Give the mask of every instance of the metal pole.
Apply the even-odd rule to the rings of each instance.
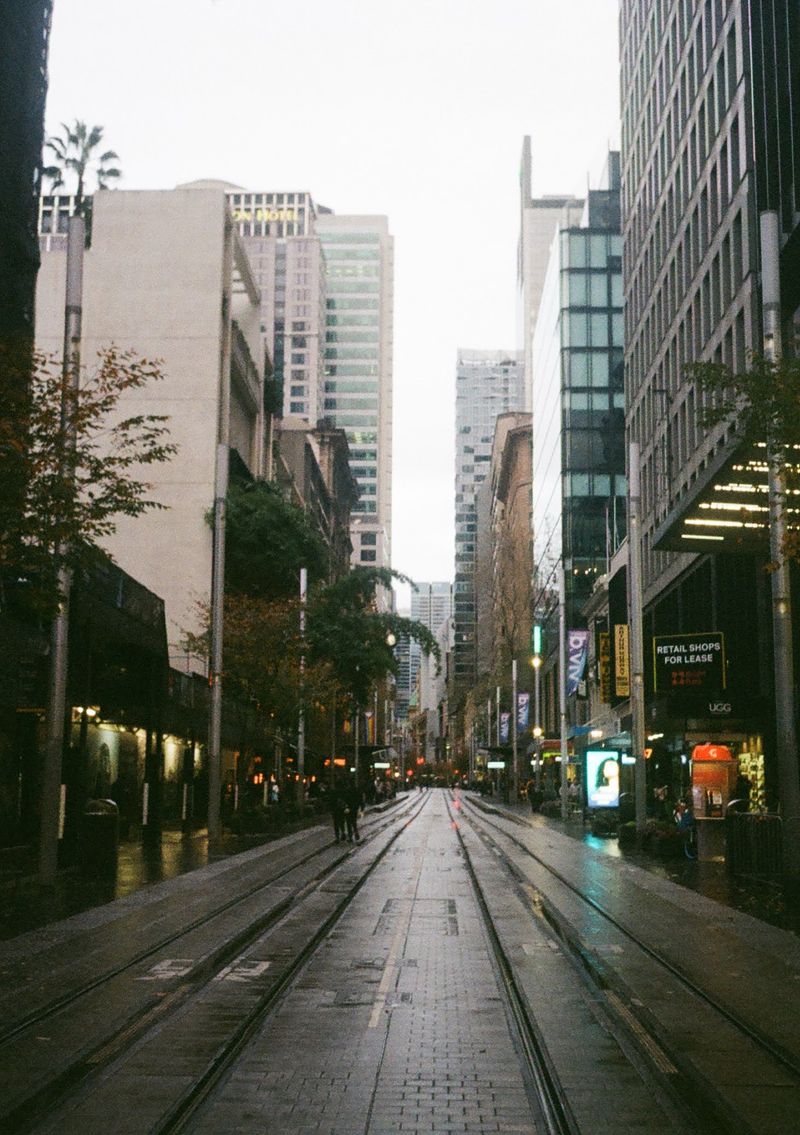
[[[635,761],[635,820],[637,833],[642,834],[645,828],[647,803],[646,788],[645,730],[642,593],[640,498],[640,452],[638,443],[632,441],[629,445],[628,485],[629,489],[629,586],[628,590],[631,666],[632,745]]]
[[[511,716],[512,742],[512,758],[513,780],[514,804],[519,801],[518,745],[517,728],[518,724],[517,715],[517,659],[512,659],[512,712]]]
[[[297,794],[298,804],[302,812],[305,800],[304,778],[305,774],[305,725],[304,702],[305,642],[306,620],[307,585],[307,570],[304,566],[300,568],[300,635],[301,645],[300,668],[300,704],[298,722],[298,739],[297,743],[299,780]]]
[[[495,715],[496,719],[496,744],[499,749],[501,741],[500,728],[500,696],[501,698],[500,686],[496,686],[496,711]]]
[[[534,725],[540,731],[536,738],[536,752],[535,785],[537,792],[540,788],[541,772],[541,747],[542,727],[540,718],[541,708],[541,657],[536,654],[534,662]]]
[[[786,531],[785,510],[786,493],[784,455],[771,440],[767,437],[770,541],[774,665],[776,736],[776,747],[783,835],[783,865],[786,879],[794,884],[800,883],[800,789],[796,737],[790,570],[784,548]],[[765,361],[778,365],[782,354],[780,290],[780,233],[778,213],[770,211],[760,214],[762,274],[762,303]]]
[[[566,683],[567,677],[566,654],[566,600],[565,569],[562,561],[559,577],[559,705],[560,727],[561,781],[560,787],[561,815],[563,820],[567,820],[568,810],[567,776],[568,754],[567,725],[567,704]]]
[[[221,741],[224,596],[226,499],[227,494],[229,453],[227,445],[219,443],[217,447],[216,461],[212,563],[210,681],[211,695],[208,752],[208,832],[210,846],[221,840]]]
[[[57,876],[59,842],[63,835],[66,795],[61,783],[64,740],[68,668],[69,602],[71,574],[66,562],[69,547],[62,541],[56,550],[59,603],[50,631],[50,659],[46,721],[46,738],[42,779],[39,845],[39,880],[44,885],[52,884]],[[75,445],[74,404],[70,407],[69,390],[76,396],[80,386],[80,357],[82,326],[83,266],[85,242],[85,222],[81,216],[69,218],[66,277],[65,314],[62,373],[61,423],[62,443],[66,449]],[[61,460],[61,475],[66,476],[66,452]]]

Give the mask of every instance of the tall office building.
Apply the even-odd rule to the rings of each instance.
[[[791,326],[800,302],[800,94],[795,79],[800,70],[800,7],[771,0],[689,3],[684,0],[649,5],[623,0],[620,16],[622,72],[623,156],[622,177],[628,430],[641,452],[642,544],[646,635],[721,631],[725,637],[728,681],[724,699],[683,690],[655,696],[647,651],[648,721],[675,755],[698,741],[725,740],[750,774],[756,768],[761,778],[772,725],[768,574],[761,570],[767,557],[764,459],[740,451],[731,422],[706,429],[701,421],[704,396],[684,367],[696,360],[720,361],[739,371],[747,367],[748,351],[762,347],[758,214],[767,209],[779,212],[782,308],[785,322]]]
[[[417,582],[417,590],[411,592],[411,618],[420,621],[436,639],[443,623],[452,616],[452,584],[448,581],[444,582]],[[419,642],[411,641],[409,649],[409,688],[413,690],[420,668],[422,652]],[[421,704],[419,708],[436,708]]]
[[[557,576],[563,561],[566,580],[567,626],[582,626],[581,609],[606,561],[608,533],[616,521],[618,529],[624,528],[626,485],[624,453],[623,327],[619,189],[619,153],[611,152],[601,188],[589,191],[581,222],[556,227],[533,343],[533,457],[534,601],[544,606],[557,589]]]
[[[393,338],[393,242],[386,217],[338,215],[315,203],[308,192],[250,192],[226,185],[231,211],[252,263],[261,292],[262,331],[273,366],[273,378],[284,417],[302,417],[315,426],[319,421],[344,429],[350,446],[351,470],[359,489],[359,499],[352,510],[351,538],[354,564],[389,566],[391,561],[392,377]]]
[[[525,380],[525,394],[524,409],[532,410],[533,350],[533,336],[554,234],[558,225],[579,224],[584,201],[570,196],[549,195],[534,199],[531,194],[532,162],[530,136],[524,136],[520,170],[520,227],[518,245],[519,332],[524,356]]]
[[[309,193],[297,191],[250,192],[225,183],[233,218],[248,254],[261,295],[261,330],[272,367],[272,379],[277,401],[276,409],[285,416],[305,417],[313,427],[323,417],[322,344],[325,312],[324,270],[319,239],[313,234],[318,208]]]
[[[486,351],[459,349],[456,378],[455,571],[453,602],[454,621],[453,678],[456,687],[465,691],[474,683],[477,671],[476,644],[476,575],[477,496],[480,486],[489,473],[495,422],[499,415],[522,408],[524,399],[524,355],[520,352]]]
[[[352,510],[351,534],[354,564],[387,567],[391,564],[392,475],[393,314],[393,241],[385,216],[351,216],[319,213],[315,226],[324,255],[326,308],[324,360],[324,416],[346,431],[351,453],[351,469],[359,488],[360,498]]]

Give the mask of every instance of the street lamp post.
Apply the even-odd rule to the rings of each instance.
[[[519,797],[518,748],[518,722],[517,699],[517,659],[512,659],[512,711],[511,715],[512,745],[512,759],[514,803],[518,803]]]
[[[540,714],[541,710],[541,674],[542,658],[538,652],[533,655],[531,662],[534,672],[534,725],[533,734],[536,741],[536,756],[535,779],[536,790],[540,789],[541,763],[541,743],[542,731]]]

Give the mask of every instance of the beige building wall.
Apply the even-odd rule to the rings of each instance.
[[[230,218],[223,189],[190,188],[167,191],[120,191],[97,193],[93,203],[92,245],[85,254],[82,359],[85,370],[90,373],[98,352],[112,344],[162,362],[164,381],[124,396],[123,413],[166,414],[177,455],[169,462],[142,470],[141,478],[152,485],[151,498],[166,506],[135,519],[122,517],[104,546],[124,570],[164,599],[172,665],[201,669],[199,661],[186,659],[180,644],[185,631],[201,628],[198,606],[210,597],[212,536],[205,518],[213,503],[218,441],[231,444],[253,474],[259,474],[263,457],[263,357],[259,330],[258,295]],[[42,349],[61,353],[66,253],[44,252],[37,290],[37,343]]]

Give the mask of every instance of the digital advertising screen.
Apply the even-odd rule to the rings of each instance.
[[[586,763],[586,780],[587,805],[591,808],[618,807],[620,791],[620,767],[619,752],[610,750],[587,750],[585,755]]]

